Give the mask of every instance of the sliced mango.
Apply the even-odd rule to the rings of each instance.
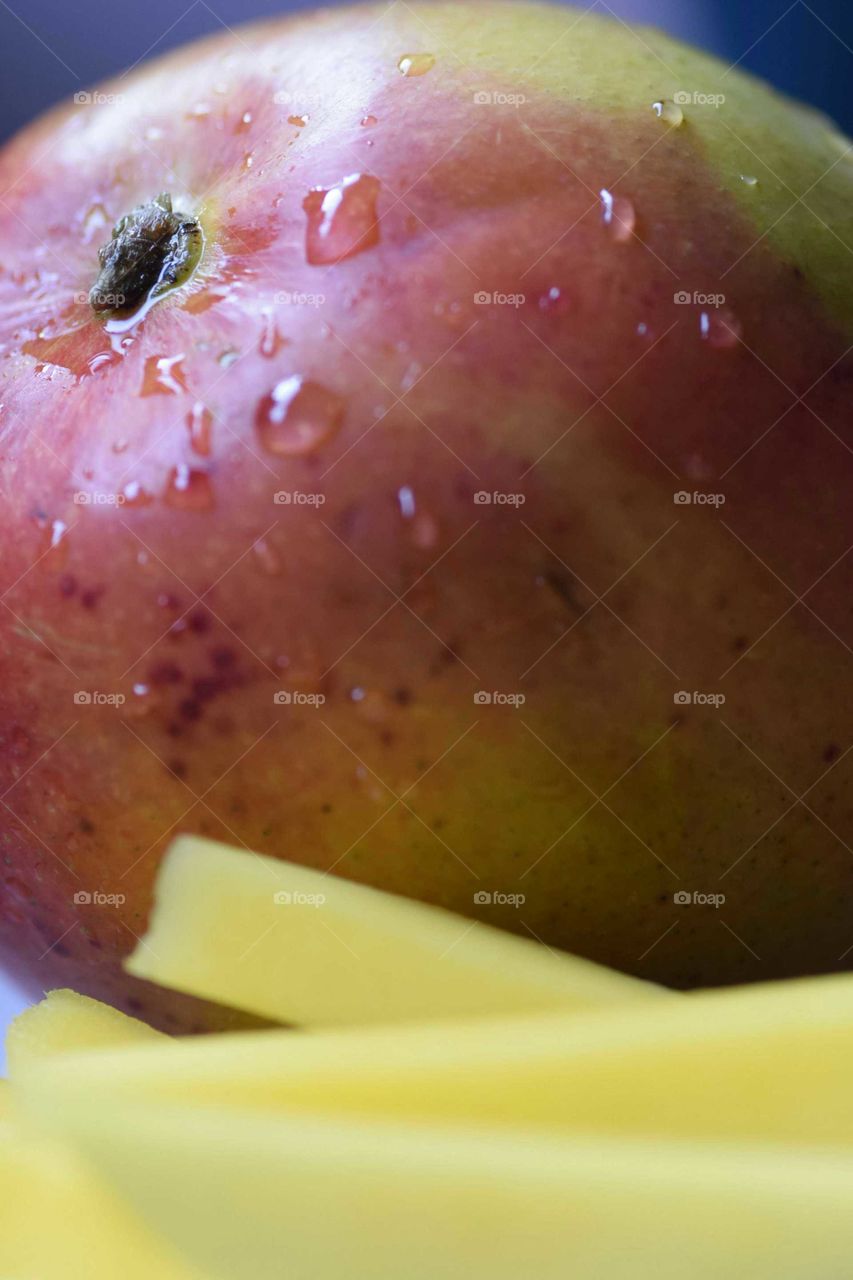
[[[43,1119],[71,1138],[135,1209],[198,1266],[221,1278],[325,1280],[461,1280],[465,1278],[563,1280],[568,1276],[623,1280],[709,1280],[748,1274],[751,1280],[803,1280],[847,1274],[853,1250],[853,1156],[793,1149],[555,1137],[520,1130],[487,1133],[442,1126],[190,1106],[120,1105],[77,1087],[31,1097]]]
[[[39,1069],[47,1081],[117,1103],[195,1104],[272,1111],[278,1108],[501,1128],[520,1125],[543,1134],[588,1132],[658,1137],[853,1145],[853,974],[702,993],[683,999],[584,1014],[549,1013],[421,1025],[223,1035],[64,1057]]]
[[[204,1273],[181,1258],[172,1246],[159,1239],[96,1176],[79,1156],[55,1140],[32,1133],[7,1119],[0,1124],[0,1275],[8,1280],[146,1280],[203,1280]]]
[[[583,1009],[672,994],[664,989],[447,912],[288,863],[239,850],[198,837],[184,836],[173,842],[159,872],[153,918],[146,937],[126,963],[127,971],[139,977],[280,1021],[306,1025],[371,1023],[552,1008]]]
[[[146,1043],[166,1039],[163,1035],[144,1023],[100,1002],[67,989],[57,989],[16,1017],[7,1031],[6,1048],[10,1076],[14,1077],[36,1062],[60,1052]]]

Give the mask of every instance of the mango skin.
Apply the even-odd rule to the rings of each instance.
[[[62,983],[169,1027],[221,1025],[224,1015],[130,980],[118,966],[144,928],[157,861],[173,833],[197,831],[448,907],[680,988],[846,966],[853,933],[849,735],[851,558],[850,326],[851,160],[826,120],[658,34],[538,5],[480,4],[327,11],[212,39],[102,88],[119,100],[63,107],[26,130],[0,154],[0,452],[2,456],[0,770],[4,809],[0,956],[36,989]],[[164,189],[202,220],[207,246],[193,282],[155,306],[117,353],[84,302],[111,221]],[[356,172],[378,178],[379,242],[327,266],[307,262],[305,197]],[[274,386],[296,375],[317,383],[341,403],[341,426],[305,457],[268,454],[255,422]],[[674,302],[678,292],[726,295],[723,312],[742,338],[727,348],[702,339],[702,304]],[[204,511],[171,505],[170,476],[181,466],[204,472],[212,504]],[[601,189],[632,201],[637,233],[621,242],[602,220]],[[722,107],[690,101],[677,128],[656,117],[652,102],[720,90]],[[188,422],[197,403],[210,410],[210,453],[193,450]],[[397,63],[412,52],[435,57],[424,75],[402,75]],[[723,506],[674,503],[678,491],[723,494]],[[726,696],[724,706],[673,702],[678,691]],[[123,705],[74,703],[79,691],[123,695]],[[275,504],[281,491],[322,495],[323,505]],[[722,905],[676,903],[675,893],[726,895]],[[475,701],[479,691],[525,696],[524,706]],[[323,695],[324,704],[274,702],[275,692]],[[524,505],[475,501],[480,492],[524,495]],[[126,495],[134,502],[75,501],[75,494]],[[183,356],[163,382],[156,361]],[[524,300],[482,305],[479,293]]]

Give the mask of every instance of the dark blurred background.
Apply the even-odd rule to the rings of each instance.
[[[0,0],[0,138],[8,136],[42,109],[144,58],[226,25],[309,6],[277,0],[107,0]],[[827,111],[847,132],[853,131],[853,95],[848,91],[853,75],[853,0],[610,0],[581,0],[577,7],[615,13],[627,20],[652,23],[771,80],[778,87]]]

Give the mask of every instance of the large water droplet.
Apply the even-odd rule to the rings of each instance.
[[[361,118],[360,124],[365,127],[370,127],[374,126],[378,123],[377,116],[369,114]]]
[[[256,425],[262,444],[269,452],[283,456],[304,456],[314,451],[339,429],[345,405],[340,397],[318,383],[293,375],[277,384],[271,393],[261,400],[256,417]]]
[[[198,455],[207,456],[211,453],[211,433],[213,417],[211,411],[200,401],[196,401],[187,416],[186,421],[190,436],[190,446]]]
[[[748,187],[753,187],[758,184],[758,180],[755,176],[742,174],[740,176],[741,181]]]
[[[191,511],[208,511],[214,504],[213,492],[210,478],[207,473],[184,464],[180,464],[172,469],[165,491],[165,499],[168,504],[179,509]]]
[[[430,53],[404,54],[398,61],[398,69],[404,76],[411,77],[420,76],[431,70],[435,63],[435,56]]]
[[[185,357],[182,353],[171,357],[155,356],[148,357],[145,362],[143,382],[140,394],[144,396],[156,394],[178,394],[187,389],[183,371],[180,366]]]
[[[677,127],[681,125],[684,119],[683,111],[680,106],[671,100],[667,99],[663,99],[653,103],[652,108],[656,114],[663,122],[672,127]]]
[[[609,230],[614,240],[618,242],[625,242],[629,240],[633,233],[636,221],[636,216],[633,204],[629,198],[613,195],[608,189],[604,188],[599,192],[602,205],[602,221]]]
[[[303,199],[303,208],[307,215],[306,254],[309,263],[313,265],[333,263],[371,247],[379,242],[379,228],[376,205],[380,184],[377,178],[363,174],[351,174],[337,185],[328,189],[314,189]]]
[[[700,337],[711,347],[717,349],[730,349],[736,347],[740,341],[742,334],[742,327],[740,321],[729,308],[722,307],[711,311],[701,311],[699,318]]]

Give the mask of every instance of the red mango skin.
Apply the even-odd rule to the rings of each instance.
[[[440,905],[679,988],[844,968],[853,939],[849,721],[853,624],[849,336],[804,273],[759,235],[690,128],[666,128],[646,103],[619,112],[542,92],[529,72],[524,105],[476,102],[460,67],[441,55],[423,76],[401,75],[391,51],[411,54],[414,31],[364,10],[247,29],[245,44],[225,35],[105,88],[118,102],[65,107],[34,124],[0,153],[0,567],[0,791],[2,795],[0,956],[32,990],[69,985],[175,1030],[234,1025],[234,1015],[127,978],[119,963],[144,933],[158,862],[174,833],[194,831]],[[206,247],[193,279],[112,338],[86,301],[112,221],[163,190],[202,223]],[[361,202],[337,206],[338,261],[305,252],[318,197],[355,173],[374,178]],[[300,378],[313,445],[271,452],[265,436],[271,394]],[[605,221],[602,188],[631,201],[636,233],[622,240]],[[724,308],[674,301],[679,291],[726,294]],[[497,95],[504,82],[483,72],[477,90]],[[680,492],[722,496],[713,503],[676,501]],[[497,30],[514,9],[483,8]]]

